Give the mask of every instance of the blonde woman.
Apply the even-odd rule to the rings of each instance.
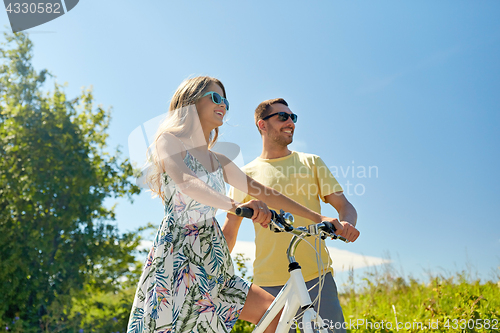
[[[209,77],[196,77],[185,80],[179,87],[172,98],[167,119],[161,124],[150,151],[151,168],[147,176],[149,187],[162,198],[165,208],[165,214],[150,251],[137,289],[128,326],[128,332],[229,332],[238,318],[243,319],[256,324],[274,299],[269,293],[235,275],[233,265],[227,245],[215,216],[217,209],[234,212],[237,207],[251,207],[254,211],[253,221],[266,227],[272,215],[264,201],[271,205],[304,217],[317,223],[330,220],[341,234],[342,226],[338,220],[322,216],[248,177],[228,158],[211,150],[218,137],[218,129],[222,124],[229,107],[224,87],[219,80]],[[225,182],[257,198],[243,205],[225,196]],[[278,321],[278,316],[267,330],[273,333]]]

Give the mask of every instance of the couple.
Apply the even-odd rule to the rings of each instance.
[[[292,152],[286,148],[292,140],[296,117],[292,114],[285,101],[280,99],[261,103],[256,111],[256,124],[262,135],[264,146],[262,156],[249,165],[249,173],[261,179],[256,180],[246,175],[228,157],[210,150],[217,140],[218,131],[229,108],[224,87],[219,80],[209,77],[196,77],[183,81],[172,98],[167,119],[160,126],[150,151],[150,160],[153,166],[147,175],[149,187],[162,198],[165,208],[165,215],[158,230],[144,267],[134,301],[127,332],[229,332],[238,318],[254,323],[258,322],[274,299],[274,290],[279,287],[271,281],[282,281],[281,277],[276,280],[266,274],[281,264],[267,258],[285,254],[283,249],[268,253],[272,248],[269,243],[261,248],[257,243],[257,265],[254,272],[265,272],[261,279],[256,273],[256,280],[264,282],[268,291],[235,275],[229,249],[233,247],[241,218],[232,215],[237,207],[248,207],[254,210],[253,221],[263,226],[258,228],[257,240],[270,236],[269,242],[279,244],[286,242],[267,230],[271,215],[266,203],[304,218],[304,224],[331,221],[339,233],[353,242],[360,234],[354,227],[357,213],[342,194],[338,184],[330,173],[326,177],[325,184],[334,186],[325,192],[325,187],[318,183],[316,195],[337,208],[341,221],[320,215],[319,202],[315,204],[311,194],[307,193],[306,207],[273,189],[270,179],[257,171],[263,168],[273,169],[273,163],[287,160],[301,163],[311,168],[313,174],[320,174],[318,168],[327,168],[317,156]],[[333,307],[323,304],[322,309],[327,308],[322,318],[343,320],[332,277],[329,285],[325,289],[335,295],[322,294],[325,299],[333,298]],[[223,209],[229,213],[224,226],[224,235],[215,218],[217,209]],[[225,181],[234,187],[233,198],[225,196]],[[302,262],[306,266],[315,265],[315,255]],[[267,332],[274,332],[279,319],[279,315],[268,328]],[[306,269],[303,274],[310,275],[314,269]]]

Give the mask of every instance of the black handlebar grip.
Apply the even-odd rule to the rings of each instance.
[[[337,229],[335,227],[331,222],[324,221],[323,223],[329,228],[334,232],[336,232]]]
[[[237,207],[235,211],[236,215],[243,217],[250,218],[252,217],[254,213],[253,209],[246,207]]]

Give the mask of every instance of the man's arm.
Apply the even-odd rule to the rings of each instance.
[[[225,220],[223,227],[222,225],[222,230],[229,248],[230,252],[232,252],[236,242],[237,234],[243,218],[239,216],[229,213],[228,213]]]
[[[357,214],[356,210],[353,205],[349,202],[342,192],[335,192],[325,197],[325,201],[334,207],[337,211],[339,215],[339,219],[345,230],[338,234],[352,241],[356,240],[359,235],[359,231],[355,228],[357,220]]]

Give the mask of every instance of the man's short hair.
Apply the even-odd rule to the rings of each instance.
[[[255,123],[259,131],[260,134],[262,132],[261,131],[258,126],[258,121],[263,118],[270,114],[270,110],[272,105],[277,103],[282,104],[288,107],[288,103],[282,98],[276,98],[274,99],[266,100],[259,104],[255,111],[254,117],[255,119]]]

